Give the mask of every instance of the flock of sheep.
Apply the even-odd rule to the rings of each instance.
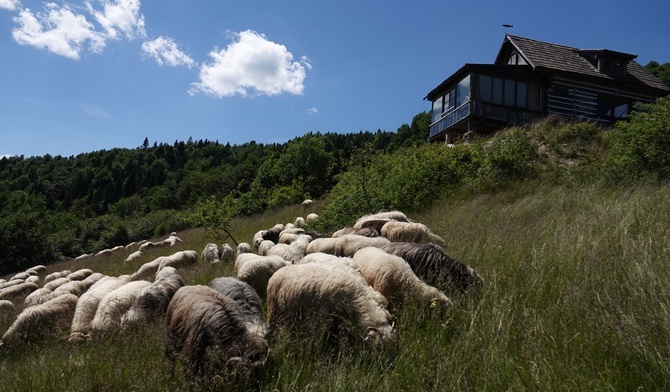
[[[428,309],[445,311],[454,305],[445,292],[465,294],[480,287],[483,279],[470,267],[448,256],[443,247],[446,242],[421,223],[411,221],[403,212],[391,211],[362,217],[351,227],[340,230],[327,237],[305,228],[318,217],[314,214],[255,233],[252,243],[240,243],[235,250],[228,245],[207,244],[200,254],[192,250],[179,251],[143,264],[131,275],[108,276],[85,269],[47,274],[45,266],[37,266],[15,275],[7,281],[0,280],[0,319],[15,319],[2,338],[0,345],[10,346],[33,340],[56,336],[67,336],[71,342],[86,340],[124,329],[131,325],[152,320],[165,320],[165,355],[173,367],[180,361],[186,374],[197,379],[207,378],[216,374],[233,372],[250,377],[262,370],[269,356],[273,336],[283,331],[297,338],[309,336],[312,326],[326,329],[329,335],[370,344],[392,341],[396,334],[392,312],[407,302],[422,304]],[[234,277],[217,277],[206,286],[188,286],[178,270],[197,263],[204,263],[234,263]],[[137,260],[148,247],[172,246],[181,240],[173,232],[168,239],[157,243],[148,242],[129,244],[138,248],[125,261]],[[117,251],[113,249],[79,258],[101,256]],[[22,303],[22,311],[16,316],[17,304]]]

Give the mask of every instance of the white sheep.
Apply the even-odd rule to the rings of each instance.
[[[410,221],[408,217],[403,213],[399,211],[387,211],[381,212],[375,214],[365,215],[357,220],[353,227],[356,228],[361,228],[362,223],[369,220],[392,220],[406,222]]]
[[[196,251],[190,250],[183,250],[185,251],[180,251],[168,256],[161,261],[158,269],[159,271],[167,266],[175,267],[176,269],[196,264],[198,260],[198,255]]]
[[[46,266],[42,265],[37,265],[27,269],[26,272],[32,273],[30,272],[33,271],[39,276],[43,276],[46,272],[47,270]]]
[[[93,254],[80,254],[82,255],[78,256],[73,260],[78,261],[79,261],[87,259],[94,256]]]
[[[272,248],[275,244],[275,243],[269,240],[263,240],[259,245],[258,250],[258,254],[263,256],[267,255],[267,253],[271,247]]]
[[[144,263],[136,272],[132,274],[134,280],[138,280],[145,279],[151,276],[154,276],[158,270],[163,260],[166,259],[166,256],[161,256],[149,262]]]
[[[305,220],[307,224],[311,224],[312,223],[318,219],[318,215],[315,213],[311,213],[306,216]]]
[[[432,307],[439,306],[440,309],[446,309],[452,305],[452,301],[442,292],[436,288],[425,283],[416,276],[409,265],[400,257],[388,254],[384,250],[372,247],[360,249],[354,254],[353,259],[360,273],[372,287],[386,297],[392,304],[400,305],[410,299],[422,301]]]
[[[85,279],[92,274],[93,274],[93,270],[85,268],[84,269],[80,269],[69,274],[65,276],[71,280],[83,280]]]
[[[236,249],[235,256],[235,258],[239,257],[240,254],[246,253],[250,253],[254,252],[250,244],[245,242],[240,242],[242,243],[239,243]]]
[[[424,224],[416,222],[407,222],[389,221],[381,228],[380,235],[385,238],[393,242],[429,243],[433,243],[442,246],[446,245],[444,239],[434,233]]]
[[[352,257],[359,250],[366,247],[375,247],[380,248],[388,244],[390,240],[380,237],[368,237],[350,234],[346,234],[338,238],[338,253],[335,254],[341,256]]]
[[[162,269],[157,273],[155,281],[150,285],[142,289],[134,303],[126,313],[122,315],[120,323],[122,328],[126,327],[144,320],[148,320],[155,316],[159,316],[164,314],[172,297],[178,289],[185,285],[184,279],[177,272],[175,268],[169,266]]]
[[[99,303],[105,295],[124,285],[130,281],[131,277],[126,275],[118,277],[105,277],[99,280],[95,283],[80,297],[75,310],[71,326],[71,333],[69,339],[72,342],[83,340],[89,336],[91,325],[97,311]]]
[[[50,336],[58,336],[66,332],[72,318],[78,300],[77,296],[70,294],[64,294],[42,304],[24,309],[3,336],[2,341],[2,345],[13,345],[20,342],[29,341],[33,341]]]
[[[105,249],[100,251],[95,254],[95,257],[109,256],[112,254],[112,250],[110,249]]]
[[[152,284],[147,281],[141,280],[127,283],[108,293],[101,299],[91,324],[91,333],[95,334],[115,331],[119,329],[121,325],[121,318],[135,303],[141,291]]]
[[[306,226],[306,222],[304,218],[302,217],[296,217],[296,218],[293,224],[294,224],[294,226],[299,228],[304,227]]]
[[[44,279],[43,285],[44,284],[59,278],[65,277],[71,273],[71,271],[69,270],[65,270],[61,271],[55,272],[47,275]]]
[[[23,282],[0,290],[0,300],[14,300],[12,301],[22,300],[34,291],[38,289],[38,287],[35,283],[29,282]]]
[[[43,288],[48,289],[52,291],[63,284],[64,284],[71,281],[72,280],[68,277],[63,277],[51,281],[43,285]]]
[[[51,294],[52,294],[53,290],[49,288],[41,287],[27,295],[24,300],[24,304],[28,307],[40,304],[45,302],[52,298]]]
[[[21,272],[12,276],[9,280],[9,281],[16,280],[22,280],[24,281],[31,276],[28,272]]]
[[[298,335],[311,332],[312,328],[325,327],[331,335],[337,336],[344,332],[346,337],[350,338],[376,342],[390,340],[395,333],[389,321],[389,315],[384,306],[371,293],[369,286],[361,279],[353,279],[349,267],[339,266],[332,263],[311,263],[291,265],[277,271],[269,281],[267,291],[267,303],[268,323],[271,331],[277,331],[285,328]]]
[[[139,250],[138,250],[127,256],[127,258],[123,261],[127,263],[128,263],[136,261],[142,258],[143,254],[143,252]]]
[[[18,279],[14,279],[16,280],[7,281],[3,283],[0,284],[0,290],[2,290],[9,287],[20,284],[25,282],[25,281]]]
[[[219,251],[220,256],[220,260],[225,263],[233,263],[235,258],[233,249],[228,243],[224,243],[221,247]]]
[[[251,253],[241,255],[236,259],[235,268],[236,277],[241,280],[251,285],[262,298],[266,293],[267,283],[271,276],[279,269],[291,264],[291,263],[278,256],[262,256]]]
[[[24,281],[34,283],[39,285],[40,281],[40,277],[36,275],[31,275]]]
[[[208,263],[212,264],[220,262],[219,255],[219,249],[217,245],[213,243],[207,243],[201,253],[201,257],[202,261]]]
[[[305,253],[299,248],[291,245],[285,244],[280,243],[275,245],[267,251],[266,256],[278,256],[285,260],[290,262],[294,264],[300,261],[304,257]]]

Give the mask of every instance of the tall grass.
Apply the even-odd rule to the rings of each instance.
[[[670,246],[670,193],[666,186],[641,184],[620,189],[594,185],[581,187],[526,183],[496,193],[444,201],[427,210],[408,214],[447,239],[447,253],[477,269],[486,282],[476,297],[454,298],[457,308],[443,316],[425,313],[416,306],[407,305],[397,314],[398,342],[378,349],[353,348],[336,354],[302,342],[280,339],[272,347],[274,361],[260,381],[259,390],[303,391],[494,390],[668,390],[670,377],[670,266],[667,257]],[[77,345],[60,340],[0,351],[0,390],[187,390],[197,388],[177,369],[173,375],[163,354],[162,325],[157,323],[141,326],[112,337]],[[233,222],[237,239],[250,242],[254,232],[305,214],[301,206],[273,212]],[[230,265],[199,265],[182,271],[189,284],[206,284],[211,278],[233,274]],[[124,266],[120,257],[95,264],[67,264],[69,270],[84,267],[107,273],[130,273],[142,264]],[[179,233],[184,241],[179,247],[200,251],[209,240],[201,230]]]

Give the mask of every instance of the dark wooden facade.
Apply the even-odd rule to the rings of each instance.
[[[513,36],[507,35],[493,64],[466,64],[424,97],[432,103],[432,119],[429,141],[442,141],[451,142],[471,133],[490,133],[508,126],[522,125],[534,122],[550,114],[555,114],[605,122],[611,122],[627,116],[635,102],[653,102],[656,98],[670,94],[670,88],[661,82],[635,61],[635,55],[607,50],[584,50]]]

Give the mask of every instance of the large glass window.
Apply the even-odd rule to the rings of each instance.
[[[507,106],[522,108],[529,108],[533,110],[540,110],[541,101],[539,84],[528,84],[527,82],[493,77],[486,75],[479,75],[479,85],[480,99],[484,102]]]
[[[470,77],[469,75],[459,82],[457,89],[456,105],[457,107],[463,104],[469,100],[470,92]]]
[[[440,96],[433,102],[432,115],[432,122],[434,122],[440,119],[443,109],[443,100],[442,96]]]
[[[516,106],[520,108],[526,108],[527,106],[527,83],[520,81],[518,83],[517,81],[516,92]]]

